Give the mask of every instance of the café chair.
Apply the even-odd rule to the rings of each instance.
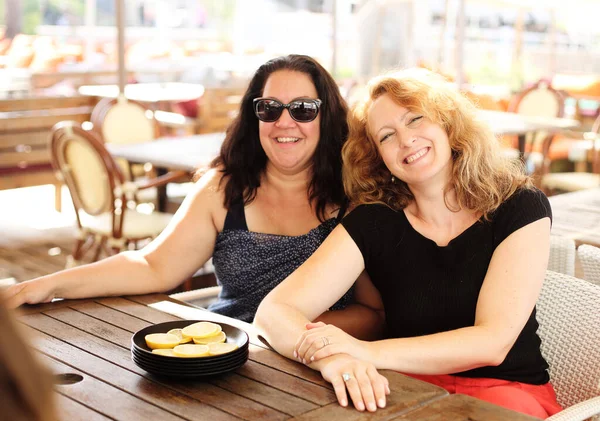
[[[583,140],[588,141],[591,145],[592,167],[592,172],[571,172],[547,173],[542,175],[541,184],[542,188],[548,193],[559,192],[569,192],[598,187],[600,187],[600,152],[597,148],[597,143],[600,142],[600,115],[594,122],[591,131],[581,134],[572,134],[568,137],[573,137],[572,141],[579,141]],[[579,139],[574,137],[579,135]]]
[[[550,252],[548,266],[548,270],[565,274],[571,276],[575,276],[576,243],[572,239],[556,235],[551,235],[550,240]]]
[[[133,201],[136,193],[141,190],[164,184],[182,176],[182,173],[168,174],[145,183],[127,181],[120,168],[95,133],[84,129],[77,122],[65,121],[57,124],[53,127],[50,142],[51,161],[59,179],[67,185],[71,196],[77,221],[78,233],[75,246],[66,266],[76,266],[85,254],[95,248],[92,261],[97,261],[103,251],[109,255],[133,248],[157,236],[169,223],[172,215],[160,212],[142,213],[137,211],[135,206],[131,208],[126,205]]]
[[[600,286],[583,280],[559,273],[547,271],[537,304],[537,319],[539,323],[538,334],[542,340],[541,350],[550,367],[549,371],[551,380],[557,395],[558,402],[565,410],[547,419],[553,421],[567,421],[584,420],[600,412]]]
[[[577,250],[577,256],[581,265],[584,279],[600,286],[600,248],[589,245],[581,245]]]
[[[528,116],[549,117],[564,117],[564,97],[562,93],[554,89],[545,80],[541,80],[534,85],[518,93],[510,102],[507,111]],[[530,172],[536,175],[549,173],[549,163],[548,156],[550,147],[554,134],[543,131],[538,131],[526,134],[524,155],[526,166]]]

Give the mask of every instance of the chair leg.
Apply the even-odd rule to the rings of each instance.
[[[93,256],[93,260],[91,261],[95,262],[98,261],[98,260],[106,242],[106,237],[103,236],[100,240],[97,247],[95,252]]]
[[[55,209],[58,213],[62,211],[62,184],[58,183],[54,185],[55,189]]]

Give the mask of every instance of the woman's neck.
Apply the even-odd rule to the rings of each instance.
[[[306,197],[310,180],[311,172],[309,168],[293,174],[282,172],[271,165],[267,164],[261,185],[268,190],[284,196],[295,196],[302,194]]]

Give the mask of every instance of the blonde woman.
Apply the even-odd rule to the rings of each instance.
[[[380,369],[396,370],[447,388],[450,393],[463,393],[542,418],[560,411],[547,371],[548,366],[541,353],[534,308],[548,262],[551,212],[547,198],[531,184],[518,165],[503,160],[491,130],[478,120],[475,106],[437,75],[424,70],[409,70],[374,78],[368,86],[368,96],[355,107],[350,117],[350,136],[343,149],[345,189],[355,207],[310,259],[268,295],[261,305],[254,321],[277,351],[328,373],[342,405],[348,392],[357,409],[375,410],[378,385],[352,366],[353,361],[365,361]],[[372,342],[360,341],[329,325],[308,323],[345,293],[365,268],[384,302],[389,339]],[[345,357],[347,365],[334,362]]]

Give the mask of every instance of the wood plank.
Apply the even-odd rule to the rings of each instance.
[[[0,152],[0,167],[23,167],[26,165],[41,164],[50,163],[50,153],[48,149],[44,148],[45,149],[34,149],[29,152],[8,152],[6,151]]]
[[[29,132],[17,133],[0,134],[0,149],[9,148],[13,148],[20,145],[48,145],[50,135],[48,130],[44,129],[40,131],[33,131]]]
[[[168,421],[178,421],[186,418],[180,417],[107,384],[74,368],[48,357],[44,356],[42,361],[56,374],[63,373],[78,374],[84,377],[82,381],[69,385],[59,385],[55,386],[58,392],[106,416],[121,420],[158,419]]]
[[[55,399],[57,410],[58,419],[61,421],[103,421],[111,419],[59,393],[55,393],[56,397]]]
[[[250,355],[250,359],[257,362],[268,366],[311,382],[325,387],[329,387],[329,383],[323,379],[320,373],[304,365],[289,359],[269,349],[250,344],[249,349]]]
[[[192,380],[183,382],[178,379],[160,378],[149,374],[133,363],[129,350],[113,343],[42,314],[31,314],[18,318],[26,325],[54,337],[59,338],[63,341],[107,361],[185,394],[204,403],[217,407],[228,413],[238,417],[251,420],[260,419],[278,420],[288,418],[284,414],[259,404],[253,401],[210,384]]]
[[[374,420],[389,420],[395,415],[405,413],[417,407],[424,405],[428,405],[448,395],[448,392],[437,386],[421,381],[417,380],[393,371],[384,370],[380,372],[388,378],[391,393],[387,398],[387,404],[385,408],[378,409],[374,414],[366,411],[360,412],[351,406],[345,408],[340,406],[337,402],[320,408],[295,418],[301,421],[331,419],[342,419],[351,421]]]
[[[41,332],[36,332],[34,345],[40,352],[77,369],[81,372],[93,377],[167,411],[187,419],[194,419],[199,414],[213,420],[233,420],[237,418],[201,402],[186,395],[164,387],[141,376],[66,343]]]
[[[221,376],[210,382],[216,385],[239,395],[253,400],[287,414],[293,416],[302,414],[318,408],[318,406],[298,397],[293,394],[286,393],[264,384],[249,379],[234,373],[232,374]]]
[[[54,115],[26,115],[18,117],[17,116],[11,117],[6,115],[7,113],[0,115],[0,131],[4,132],[11,131],[35,131],[44,128],[51,129],[56,123],[67,120],[74,121],[81,123],[90,120],[90,112],[82,110],[81,111],[70,113],[65,113]]]
[[[64,96],[62,97],[41,97],[31,98],[33,97],[0,100],[0,112],[8,112],[20,110],[32,110],[53,109],[64,108],[87,107],[95,105],[94,99],[88,96]]]
[[[540,420],[537,418],[523,414],[464,395],[454,394],[435,401],[425,406],[392,419],[396,420],[411,421],[460,421],[475,420],[498,421],[529,421]]]
[[[129,315],[105,306],[97,302],[85,302],[87,303],[76,304],[70,307],[82,313],[120,328],[132,333],[142,329],[151,325],[149,322],[133,317]]]
[[[73,246],[73,239],[69,243],[68,247],[62,247],[57,244],[47,243],[32,245],[27,245],[21,248],[29,257],[31,259],[43,261],[46,266],[51,270],[53,267],[53,272],[62,270],[65,268],[68,255],[70,254],[70,250]],[[56,254],[49,254],[49,251],[57,248],[61,250]]]
[[[180,318],[166,313],[161,312],[134,301],[120,297],[109,297],[107,298],[102,298],[96,299],[97,302],[103,305],[138,318],[152,324],[181,320]]]
[[[131,338],[131,333],[125,330],[79,312],[71,308],[60,308],[55,310],[45,311],[44,314],[58,320],[77,328],[78,329],[109,341],[126,349],[130,350]]]
[[[2,248],[2,254],[4,258],[13,261],[18,261],[22,265],[30,270],[39,272],[44,275],[55,272],[56,270],[55,266],[48,264],[45,260],[37,259],[32,259],[30,254],[26,250],[17,248]]]
[[[14,173],[7,176],[0,176],[0,190],[48,184],[57,184],[58,181],[53,170],[49,170],[47,171],[43,171],[28,173]]]
[[[320,386],[289,375],[277,370],[250,360],[236,372],[252,379],[269,385],[285,392],[301,396],[305,399],[313,403],[320,405],[326,405],[337,401],[332,388]]]

